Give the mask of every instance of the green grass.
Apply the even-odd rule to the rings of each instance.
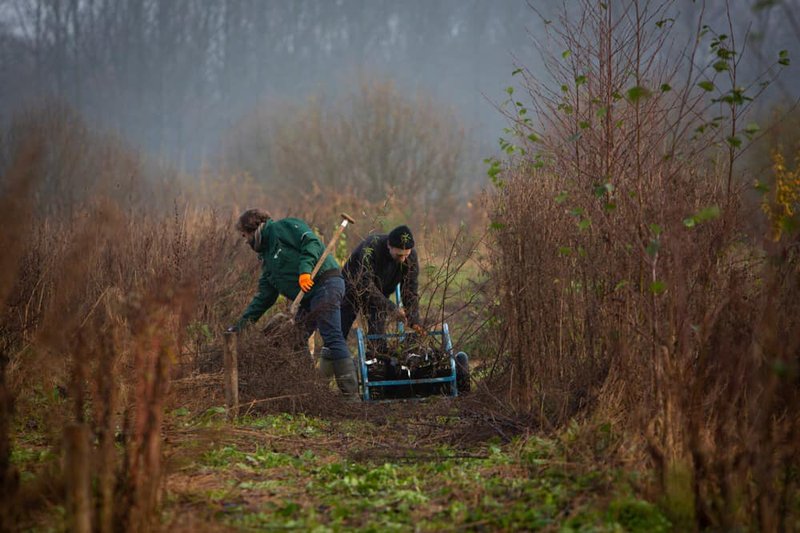
[[[347,447],[332,449],[328,447],[333,432],[347,440],[380,434],[382,429],[364,421],[333,422],[304,416],[280,415],[242,420],[238,427],[264,433],[263,441],[233,438],[228,442],[218,442],[204,453],[181,475],[210,477],[212,485],[203,484],[180,495],[169,495],[168,516],[187,511],[208,517],[209,522],[240,529],[298,529],[312,531],[391,531],[490,530],[637,531],[655,533],[671,530],[669,521],[655,505],[636,498],[623,473],[613,469],[597,470],[568,462],[562,441],[533,437],[503,446],[492,442],[464,451],[443,444],[425,452],[409,452],[390,458],[352,459]],[[391,434],[383,444],[399,443]],[[362,448],[365,442],[352,442],[352,448]]]
[[[453,531],[541,530],[570,532],[621,531],[656,533],[673,530],[665,512],[656,505],[638,498],[634,487],[642,483],[631,474],[600,461],[614,435],[605,425],[569,427],[556,438],[536,436],[515,439],[506,444],[493,440],[468,447],[455,446],[445,437],[464,422],[450,415],[413,413],[414,406],[399,406],[395,411],[387,410],[378,424],[362,419],[328,419],[286,414],[247,417],[230,426],[221,411],[212,409],[195,415],[177,409],[169,417],[174,433],[167,450],[169,459],[162,519],[166,529],[190,515],[192,523],[238,530],[296,529],[306,531]],[[23,485],[36,483],[36,477],[59,460],[41,441],[40,429],[19,433],[12,450],[12,462],[20,471]],[[48,517],[58,523],[57,508],[51,505]],[[431,438],[430,427],[438,428],[440,438]],[[44,531],[53,524],[36,522]]]

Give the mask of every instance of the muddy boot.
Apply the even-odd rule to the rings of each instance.
[[[358,381],[354,362],[352,358],[347,358],[330,361],[332,365],[337,384],[340,390],[346,398],[353,400],[358,400]]]

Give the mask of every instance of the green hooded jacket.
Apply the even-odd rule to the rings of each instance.
[[[301,273],[311,273],[316,263],[324,251],[325,246],[319,238],[304,221],[296,218],[285,218],[277,221],[267,220],[261,229],[261,250],[258,255],[262,263],[262,271],[258,286],[258,291],[238,322],[239,327],[255,322],[272,306],[280,295],[293,300],[300,290],[298,279]],[[338,261],[330,254],[323,263],[318,273],[317,278],[324,272],[339,268]],[[302,299],[310,299],[320,288],[316,284]]]

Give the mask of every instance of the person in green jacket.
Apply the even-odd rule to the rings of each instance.
[[[236,228],[252,249],[257,253],[262,264],[262,270],[258,286],[258,291],[235,326],[231,326],[228,331],[235,332],[257,321],[276,301],[280,294],[292,301],[300,291],[304,293],[296,319],[296,323],[306,339],[318,328],[324,342],[320,364],[321,372],[327,376],[335,376],[338,387],[347,395],[357,395],[358,386],[353,359],[342,333],[340,309],[345,289],[344,281],[336,259],[331,254],[326,258],[315,278],[311,279],[311,272],[326,247],[305,221],[295,218],[273,220],[267,212],[256,209],[247,209],[239,218]]]

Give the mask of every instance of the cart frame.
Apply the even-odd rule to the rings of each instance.
[[[416,333],[406,333],[401,329],[399,333],[376,334],[365,335],[361,328],[357,328],[358,352],[358,360],[362,394],[363,401],[371,401],[370,389],[374,388],[407,385],[411,386],[423,384],[436,383],[450,384],[450,396],[458,396],[458,391],[456,375],[456,360],[453,350],[448,325],[444,323],[441,330],[432,330],[427,332],[428,336],[442,336],[445,351],[449,357],[450,369],[450,374],[444,377],[413,379],[405,379],[370,381],[366,359],[366,344],[367,340],[398,339],[402,342],[408,337],[413,337]]]

